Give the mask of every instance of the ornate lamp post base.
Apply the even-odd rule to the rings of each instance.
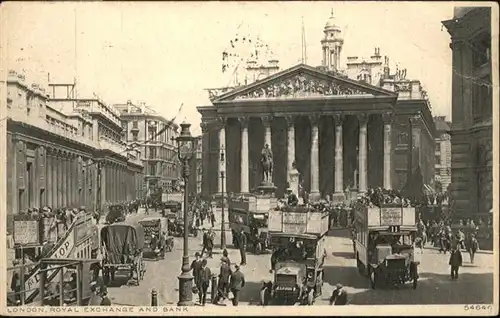
[[[179,300],[177,304],[179,306],[191,306],[193,305],[192,296],[192,291],[193,277],[189,271],[189,270],[186,271],[183,264],[182,272],[180,276],[178,276],[179,284]]]

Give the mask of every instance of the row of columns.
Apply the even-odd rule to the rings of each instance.
[[[340,194],[344,192],[343,177],[343,123],[346,115],[331,115],[335,128],[335,147],[334,194]],[[313,197],[319,195],[319,121],[323,116],[317,114],[313,114],[308,116],[311,123],[311,188],[310,193]],[[357,115],[359,126],[359,145],[358,149],[359,153],[358,157],[359,177],[359,192],[366,192],[367,188],[367,172],[368,168],[367,155],[367,131],[368,115],[364,114]],[[248,129],[249,117],[245,116],[239,118],[241,125],[241,193],[249,192],[249,156]],[[383,186],[387,189],[391,189],[391,128],[393,117],[389,114],[383,114],[382,116],[384,123]],[[295,160],[295,122],[296,116],[285,116],[288,128],[287,135],[287,175],[289,176],[293,168],[292,164]],[[265,130],[264,139],[264,144],[268,144],[271,148],[271,127],[273,116],[263,116],[262,121]],[[219,131],[219,145],[220,149],[224,149],[226,143],[225,128],[225,120],[221,118],[221,127]],[[226,179],[219,178],[219,192],[221,192]],[[225,161],[219,160],[219,171],[223,171],[225,167]],[[223,189],[227,189],[225,183]]]
[[[50,149],[47,153],[47,171],[46,175],[47,183],[46,196],[48,205],[56,208],[67,207],[74,207],[82,205],[88,205],[93,201],[92,192],[92,187],[90,183],[94,167],[91,159],[82,157],[72,153],[54,149]]]
[[[127,166],[118,163],[110,162],[104,162],[102,166],[101,177],[103,173],[105,182],[104,187],[105,187],[105,191],[104,195],[101,195],[101,200],[106,201],[113,203],[127,201],[127,187],[132,185],[128,185],[126,181],[127,170]]]

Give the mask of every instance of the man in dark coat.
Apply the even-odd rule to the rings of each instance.
[[[341,284],[337,284],[336,287],[336,289],[334,290],[330,299],[330,305],[336,305],[334,306],[341,305],[347,305],[347,292],[343,289],[343,285]]]
[[[451,252],[449,263],[451,267],[451,278],[454,279],[458,279],[458,275],[459,267],[462,266],[462,255],[460,251],[459,246],[455,246]]]
[[[198,253],[197,251],[195,254],[195,259],[191,264],[192,275],[193,275],[195,287],[196,287],[197,291],[199,291],[201,287],[200,280],[200,273],[202,266],[202,262],[199,251]]]
[[[246,235],[243,230],[244,229],[241,229],[238,242],[239,247],[240,251],[241,261],[240,265],[246,265],[246,255],[247,239]]]
[[[222,257],[221,260],[220,272],[219,276],[218,287],[218,294],[216,298],[215,303],[219,302],[221,298],[225,299],[227,298],[227,294],[229,290],[229,283],[230,277],[232,273],[229,262],[229,259],[225,257]]]
[[[211,258],[212,258],[213,252],[214,242],[215,234],[213,230],[211,229],[209,229],[207,237],[207,247],[208,257]]]
[[[240,270],[240,266],[239,265],[235,265],[235,271],[231,274],[229,286],[231,291],[233,294],[233,298],[232,300],[233,306],[238,306],[239,299],[241,290],[245,285],[245,279],[243,274]]]
[[[201,253],[201,257],[203,257],[205,250],[207,250],[208,233],[204,227],[202,230],[203,233],[202,238],[202,245],[203,247]]]
[[[211,277],[212,276],[211,271],[206,265],[207,265],[207,260],[203,259],[201,264],[202,266],[200,270],[200,277],[199,282],[200,280],[199,296],[200,304],[205,307],[207,291],[210,285]]]

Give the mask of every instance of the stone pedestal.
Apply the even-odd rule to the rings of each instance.
[[[333,193],[332,198],[332,203],[336,204],[341,203],[343,203],[345,201],[345,197],[344,193],[340,192],[338,193]]]
[[[275,192],[277,188],[272,182],[268,182],[264,181],[257,187],[257,189],[260,195],[269,196],[275,196]]]
[[[298,196],[299,194],[299,176],[300,174],[297,169],[293,168],[292,169],[289,174],[289,185],[292,190],[292,192]]]

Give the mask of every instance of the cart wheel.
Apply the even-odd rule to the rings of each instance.
[[[260,304],[261,306],[265,306],[269,305],[270,301],[270,297],[267,286],[266,288],[261,289],[260,294]]]
[[[262,253],[262,242],[261,244],[260,242],[256,244],[255,253],[257,255],[258,255]]]
[[[103,272],[104,283],[107,285],[110,281],[110,276],[109,269],[105,268]]]
[[[314,290],[310,290],[310,292],[308,294],[307,305],[309,305],[310,306],[314,304]]]
[[[370,278],[370,284],[372,289],[376,289],[376,287],[378,279],[376,272],[376,270],[372,269],[369,270]]]
[[[416,289],[418,284],[418,270],[416,265],[412,265],[414,266],[413,275],[413,283],[412,285],[413,289]]]

